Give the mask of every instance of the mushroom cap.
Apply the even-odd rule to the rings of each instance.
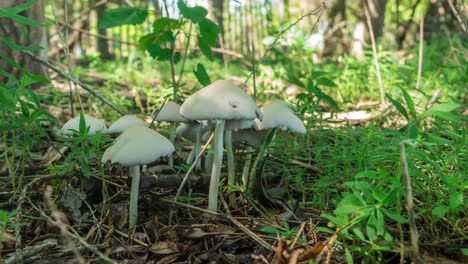
[[[262,116],[254,101],[251,97],[231,81],[227,80],[217,80],[204,88],[194,93],[194,94],[187,98],[180,108],[180,114],[186,118],[193,120],[210,120],[253,119],[258,115]]]
[[[86,114],[84,114],[85,122],[87,127],[90,127],[88,134],[88,135],[92,135],[96,133],[97,131],[101,131],[103,133],[107,133],[107,128],[105,124],[102,120],[98,119]],[[69,120],[63,125],[61,129],[61,133],[62,135],[71,136],[73,135],[73,130],[79,131],[80,115],[77,116]]]
[[[124,115],[112,123],[112,125],[108,128],[108,132],[111,133],[122,133],[126,129],[131,126],[137,125],[146,126],[145,122],[141,119],[133,115]]]
[[[248,128],[250,129],[244,129],[233,132],[232,137],[234,141],[246,142],[247,143],[251,145],[258,145],[264,142],[265,139],[269,131],[265,130],[256,130],[252,128]]]
[[[285,127],[294,132],[302,134],[306,134],[306,129],[303,123],[295,114],[293,110],[289,104],[283,101],[276,100],[268,103],[264,105],[261,109],[263,116],[263,120],[255,120],[254,128],[258,130],[263,130],[273,128],[280,126]]]
[[[176,130],[175,134],[181,136],[190,141],[194,142],[196,141],[196,137],[197,129],[200,129],[200,134],[203,135],[209,128],[209,126],[199,123],[191,123],[189,124],[180,124],[176,129]]]
[[[244,119],[233,119],[231,120],[227,120],[225,124],[225,130],[232,130],[236,131],[238,130],[251,128],[254,122],[254,120]]]
[[[124,166],[134,166],[148,164],[162,157],[171,155],[175,150],[174,145],[166,138],[157,132],[145,126],[132,126],[126,129],[121,135],[117,137],[113,145],[106,149],[103,155],[102,160],[103,164],[109,160],[113,163],[119,163]]]
[[[188,120],[182,116],[179,112],[181,106],[173,101],[169,101],[164,104],[164,105],[161,110],[158,114],[155,119],[157,121],[178,122],[187,122]]]

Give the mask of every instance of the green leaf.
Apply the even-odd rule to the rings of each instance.
[[[205,18],[208,13],[208,11],[204,8],[200,6],[190,7],[187,6],[184,1],[180,0],[179,0],[177,4],[182,16],[190,20],[194,23],[198,23],[200,21]]]
[[[396,108],[409,122],[410,119],[407,110],[397,101],[393,99],[390,95],[386,94],[386,96],[390,101]]]
[[[81,155],[81,167],[83,174],[85,177],[89,177],[90,175],[90,168],[88,163],[88,159],[86,155],[82,154],[84,155]]]
[[[330,79],[325,77],[321,77],[321,78],[316,79],[317,84],[326,86],[331,87],[337,87],[336,83],[334,82]]]
[[[33,6],[39,1],[37,0],[32,0],[32,1],[12,7],[13,8],[8,9],[8,11],[16,13],[18,13],[28,9]]]
[[[352,230],[355,235],[362,241],[366,241],[365,237],[362,231],[358,228],[353,228]]]
[[[438,206],[432,210],[432,215],[436,217],[436,220],[438,220],[445,216],[445,214],[451,209],[447,206]]]
[[[463,201],[463,194],[460,192],[456,192],[451,195],[449,201],[450,201],[449,206],[450,204],[450,209],[453,211],[455,211],[462,205]]]
[[[177,20],[165,17],[164,18],[160,18],[156,20],[153,24],[153,33],[157,33],[166,31],[170,31],[178,28],[179,26],[179,21]]]
[[[203,64],[199,63],[197,64],[197,68],[193,70],[194,73],[196,77],[200,84],[201,84],[204,86],[206,86],[210,84],[211,82],[210,78]]]
[[[211,49],[209,44],[205,39],[200,36],[197,37],[200,50],[208,59],[212,60],[212,54]]]
[[[170,49],[166,48],[162,48],[159,46],[155,44],[150,44],[147,49],[151,57],[160,61],[169,60],[170,60],[171,53],[172,54]]]
[[[443,104],[438,104],[432,107],[429,111],[433,110],[436,111],[446,112],[450,112],[456,109],[461,107],[461,105],[457,103],[441,103]]]
[[[389,218],[399,223],[406,223],[409,221],[406,218],[399,214],[386,209],[382,208],[383,213]]]
[[[282,232],[277,229],[269,226],[264,226],[266,227],[263,227],[259,230],[262,232],[270,234],[278,234]]]
[[[416,118],[417,114],[414,104],[414,103],[411,97],[407,91],[405,89],[401,88],[402,93],[407,106],[414,118]]]
[[[419,135],[419,131],[417,126],[413,123],[410,123],[408,126],[408,135],[410,139],[417,139],[418,135]]]
[[[84,116],[83,112],[80,112],[79,129],[80,134],[83,135],[86,133],[87,123],[86,125],[86,120]]]
[[[7,10],[0,8],[0,18],[5,17],[9,18],[13,20],[18,23],[27,25],[32,26],[43,26],[43,24],[29,18],[19,15],[16,14],[16,12],[9,10]]]
[[[13,50],[20,51],[38,51],[43,49],[42,47],[38,46],[21,46],[14,43],[12,41],[5,37],[0,35],[0,40],[7,46],[11,49]]]
[[[0,107],[4,106],[5,107],[10,110],[14,110],[16,107],[16,101],[14,96],[10,93],[9,88],[8,88],[4,86],[0,86]]]
[[[425,112],[418,116],[418,120],[421,120],[427,117],[431,116],[440,118],[444,120],[451,121],[455,123],[456,123],[460,122],[459,118],[453,114],[452,114],[448,112],[431,109]]]
[[[125,25],[135,25],[143,23],[147,17],[149,11],[145,9],[141,9],[134,7],[122,7],[119,8],[108,10],[104,13],[102,19],[99,24],[100,29],[110,28]]]
[[[208,45],[212,47],[216,46],[218,37],[218,35],[221,31],[221,30],[217,24],[216,24],[212,21],[208,19],[204,18],[198,23],[200,31],[200,37],[204,39],[208,44]]]

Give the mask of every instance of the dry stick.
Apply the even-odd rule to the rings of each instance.
[[[73,82],[81,87],[89,93],[97,98],[102,102],[117,112],[121,115],[125,114],[106,99],[93,90],[88,86],[77,79],[68,74],[63,72],[59,69],[46,61],[27,51],[22,52],[30,56],[33,60],[46,67],[50,69],[51,69],[57,73],[62,77],[67,79]]]
[[[117,262],[113,260],[103,253],[98,250],[95,246],[90,244],[78,235],[78,233],[72,228],[74,227],[69,226],[67,231],[67,235],[79,242],[80,244],[97,255],[104,261],[108,263],[113,263],[117,264]],[[28,197],[28,200],[31,206],[37,211],[48,221],[53,224],[56,222],[50,217],[41,209],[34,204]]]
[[[371,40],[373,54],[375,67],[376,69],[376,74],[379,86],[380,91],[381,107],[383,109],[385,105],[385,95],[380,70],[378,59],[378,55],[376,45],[374,34],[369,11],[367,4],[365,4],[365,12],[366,20],[368,27]]]
[[[234,218],[230,212],[228,205],[224,199],[222,195],[220,195],[220,198],[226,211],[226,213],[222,215],[230,221],[240,229],[247,235],[249,236],[266,249],[272,251],[273,249],[272,245],[271,245],[260,237],[245,226],[236,219]]]
[[[410,235],[412,247],[413,252],[414,260],[417,264],[420,263],[424,263],[420,255],[418,241],[418,235],[417,228],[415,222],[415,215],[413,203],[413,197],[412,192],[411,181],[409,173],[408,164],[406,158],[405,145],[406,143],[411,144],[411,141],[407,140],[399,143],[401,163],[403,172],[404,182],[406,189],[405,195],[406,197],[406,208],[408,212],[409,216],[409,223]]]
[[[416,89],[419,89],[422,72],[423,54],[423,42],[424,24],[424,15],[422,15],[421,18],[420,22],[419,43],[419,49],[418,68],[418,72],[417,76]]]
[[[453,4],[452,0],[448,0],[449,5],[451,9],[458,21],[464,32],[467,32],[467,27],[465,23],[466,22],[466,18],[462,19],[456,9],[454,5]]]
[[[52,198],[53,187],[49,185],[45,189],[44,197],[46,201],[47,206],[51,209],[51,218],[53,218],[53,224],[59,229],[62,236],[64,237],[67,248],[71,249],[75,257],[75,261],[79,263],[86,263],[77,248],[74,242],[70,239],[68,229],[69,224],[67,219],[64,213],[58,210]]]

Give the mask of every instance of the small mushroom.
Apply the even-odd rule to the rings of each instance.
[[[253,120],[256,116],[260,114],[254,100],[246,93],[231,81],[225,80],[218,80],[193,94],[183,103],[180,109],[181,115],[188,119],[195,120],[209,120],[215,122],[216,126],[215,129],[213,167],[212,166],[210,185],[208,207],[210,211],[217,211],[217,202],[223,155],[223,136],[225,120],[242,119],[249,119]]]
[[[82,114],[85,120],[86,126],[89,127],[88,135],[92,135],[98,132],[99,131],[102,133],[106,133],[108,132],[107,128],[105,124],[102,120],[98,119],[86,114]],[[81,115],[73,118],[69,120],[62,126],[61,131],[62,135],[68,136],[72,136],[73,135],[73,131],[79,131],[79,129],[80,119]]]
[[[260,109],[263,114],[263,120],[256,119],[253,126],[256,130],[263,131],[268,131],[267,134],[268,134],[270,130],[279,127],[286,128],[294,132],[302,134],[306,134],[306,129],[302,121],[295,115],[294,111],[291,106],[287,103],[279,100],[275,100],[266,104]],[[248,186],[251,190],[255,181],[256,171],[257,166],[264,154],[266,149],[264,140],[259,146],[258,154],[251,169],[249,178],[248,182]]]
[[[102,162],[105,163],[109,160],[113,163],[117,163],[129,167],[132,177],[129,214],[129,227],[132,228],[136,227],[138,212],[138,194],[140,179],[140,165],[145,165],[153,162],[162,157],[171,155],[175,150],[174,145],[166,138],[157,132],[145,126],[131,126],[124,131],[119,137],[117,137],[113,145],[108,148],[104,153],[102,158]]]
[[[169,138],[170,142],[174,144],[175,140],[175,135],[176,123],[181,122],[188,122],[188,120],[182,116],[179,112],[180,108],[180,105],[174,102],[170,101],[167,101],[163,106],[155,118],[153,112],[153,116],[154,120],[158,121],[162,121],[169,122],[170,124],[169,129],[170,127],[170,134]],[[173,156],[169,157],[169,163],[168,165],[172,168],[174,164],[173,160]]]
[[[145,122],[141,119],[133,115],[124,115],[112,123],[110,127],[108,129],[108,133],[121,133],[127,129],[128,127],[138,125],[142,126],[146,126]]]

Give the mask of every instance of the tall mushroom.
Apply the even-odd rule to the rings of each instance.
[[[164,104],[162,108],[154,119],[157,121],[162,121],[169,122],[170,124],[169,129],[170,127],[170,134],[169,138],[170,142],[174,144],[175,140],[175,133],[176,123],[179,122],[187,122],[188,120],[182,116],[179,112],[180,108],[180,105],[172,101],[169,101]],[[173,158],[171,155],[169,158],[169,167],[173,168]]]
[[[267,130],[274,129],[277,127],[281,127],[289,129],[291,131],[302,134],[306,134],[306,129],[301,119],[300,119],[295,115],[294,111],[288,103],[279,100],[275,100],[270,102],[266,104],[260,109],[263,115],[263,120],[256,119],[253,127],[257,130]],[[252,189],[255,181],[256,172],[256,168],[259,162],[263,156],[265,152],[265,142],[260,144],[257,156],[252,167],[249,178],[248,183],[249,188]]]
[[[162,157],[171,155],[175,150],[174,145],[166,138],[157,132],[145,126],[131,126],[124,131],[119,137],[117,137],[113,145],[108,148],[103,155],[102,160],[103,164],[109,160],[113,163],[118,163],[124,166],[130,167],[130,173],[132,177],[129,212],[129,227],[132,228],[136,227],[138,212],[138,194],[140,179],[140,170],[139,166],[151,163]]]
[[[180,109],[181,115],[192,120],[207,120],[215,122],[214,154],[209,193],[208,209],[211,211],[217,211],[217,201],[223,154],[223,136],[225,120],[242,119],[254,119],[259,113],[254,100],[246,93],[231,81],[225,80],[218,80],[193,94],[183,103]]]

